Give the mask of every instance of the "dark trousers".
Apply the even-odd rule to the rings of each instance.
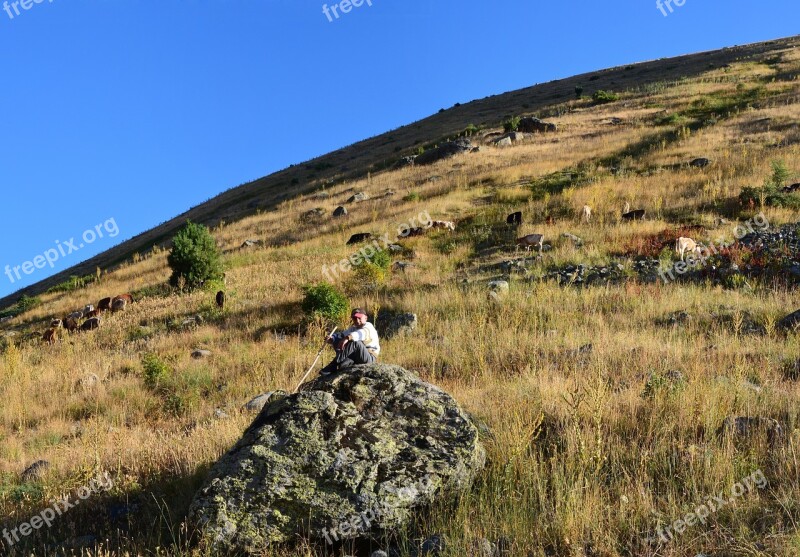
[[[330,373],[353,365],[375,363],[376,357],[368,351],[366,347],[362,341],[349,341],[342,350],[336,350],[336,356],[322,371]]]

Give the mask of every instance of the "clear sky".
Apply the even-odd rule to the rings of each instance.
[[[2,90],[0,109],[0,184],[3,233],[0,242],[0,297],[66,268],[162,222],[234,186],[425,117],[445,107],[563,77],[622,64],[778,38],[800,33],[800,6],[796,0],[689,0],[661,11],[654,0],[581,1],[489,0],[370,0],[348,10],[329,0],[327,17],[321,0],[38,0],[8,1],[0,6],[0,54]],[[42,257],[29,275],[20,270],[21,281],[2,272],[47,252],[54,269]],[[88,228],[95,232],[93,243],[80,238]]]

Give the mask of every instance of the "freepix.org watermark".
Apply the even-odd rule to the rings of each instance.
[[[389,237],[389,233],[385,233],[370,243],[362,247],[348,258],[342,260],[331,266],[323,265],[322,269],[322,273],[328,281],[333,282],[334,277],[338,278],[339,274],[348,272],[359,265],[364,261],[369,261],[376,253],[386,250],[393,242]],[[397,236],[405,238],[411,234],[412,230],[418,227],[429,228],[435,224],[427,210],[421,212],[416,216],[411,218],[406,222],[399,225],[397,229]]]
[[[706,266],[709,258],[732,245],[723,238],[719,238],[707,245],[698,244],[697,248],[697,252],[690,252],[686,257],[687,262],[681,261],[677,262],[668,269],[660,270],[658,274],[661,279],[665,284],[676,279],[676,274],[682,275],[690,271],[697,270]],[[762,232],[766,231],[770,226],[766,216],[762,212],[743,223],[736,226],[733,231],[734,236],[737,241],[749,234],[758,230]]]
[[[81,487],[76,493],[77,499],[72,501],[68,495],[52,502],[52,506],[45,509],[28,521],[23,523],[12,529],[4,528],[2,534],[9,548],[34,532],[45,526],[49,528],[54,522],[56,518],[61,516],[67,511],[79,505],[81,501],[88,499],[93,495],[111,490],[113,486],[113,481],[107,472],[91,480],[88,485]]]
[[[47,266],[53,268],[59,259],[67,256],[104,237],[104,232],[112,239],[120,233],[114,218],[110,218],[103,223],[97,225],[92,229],[87,229],[80,237],[83,241],[76,246],[76,241],[75,237],[63,242],[56,240],[56,248],[50,248],[40,255],[36,256],[31,260],[15,266],[5,265],[4,272],[12,284],[22,278],[21,274],[30,275],[34,273],[36,269],[41,269]]]
[[[342,1],[329,7],[328,4],[324,4],[322,8],[323,14],[327,17],[329,22],[333,22],[335,17],[337,21],[340,17],[339,13],[344,14],[350,13],[354,7],[359,8],[365,4],[371,7],[372,5],[372,0],[340,0]]]
[[[670,14],[674,12],[673,4],[677,7],[682,7],[686,4],[686,0],[656,0],[656,5],[658,10],[666,17]]]
[[[7,14],[9,18],[13,20],[15,16],[21,16],[20,7],[26,11],[31,9],[34,4],[39,4],[44,2],[44,0],[17,0],[10,2],[7,0],[3,2],[3,9]],[[48,0],[50,4],[54,0]]]
[[[688,513],[683,517],[665,526],[660,524],[655,536],[648,537],[646,541],[655,542],[659,541],[665,544],[673,540],[677,534],[683,534],[687,528],[699,523],[704,524],[710,515],[717,512],[727,505],[733,502],[747,493],[752,492],[754,488],[763,489],[768,483],[764,473],[759,469],[732,486],[729,499],[723,490],[717,495],[709,497],[705,503],[696,507],[693,512]]]
[[[329,546],[338,541],[340,536],[346,539],[370,530],[373,521],[380,521],[385,515],[390,513],[394,507],[384,500],[376,503],[361,513],[352,515],[349,519],[343,521],[329,529],[322,529],[321,533]],[[423,478],[411,485],[394,490],[387,489],[403,503],[410,503],[421,493],[429,493],[433,483],[430,474],[426,474]]]

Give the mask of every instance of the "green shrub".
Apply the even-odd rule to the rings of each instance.
[[[420,200],[420,196],[418,192],[411,192],[404,196],[403,199],[404,201],[409,202],[417,202]]]
[[[521,119],[517,116],[513,116],[507,120],[503,123],[503,127],[505,132],[512,132],[517,131]]]
[[[68,280],[50,288],[45,292],[52,293],[71,292],[82,288],[89,284],[95,280],[95,275],[86,275],[82,277],[72,275]]]
[[[328,283],[322,283],[315,285],[308,285],[303,288],[304,292],[304,298],[302,304],[302,308],[307,317],[312,319],[317,317],[336,322],[342,321],[348,316],[349,310],[349,302],[346,296],[334,286]]]
[[[373,290],[384,284],[388,275],[388,271],[368,261],[362,261],[358,265],[353,267],[350,279],[349,287],[353,292],[357,292],[365,290]]]
[[[800,197],[790,192],[784,192],[783,188],[787,180],[791,177],[791,173],[782,160],[773,160],[772,165],[773,171],[771,176],[765,180],[761,187],[751,186],[745,186],[742,190],[739,196],[739,200],[743,205],[748,204],[752,200],[760,206],[781,207],[792,209],[800,209]]]
[[[471,136],[479,132],[480,131],[480,127],[473,125],[475,124],[469,124],[465,129],[462,135],[467,136]]]
[[[168,378],[172,373],[171,367],[160,359],[156,354],[150,353],[142,355],[142,366],[145,385],[150,389],[157,390],[160,384]]]
[[[223,266],[219,250],[213,237],[207,227],[187,221],[186,225],[176,235],[173,239],[173,246],[168,258],[168,263],[172,271],[170,282],[173,286],[180,286],[182,281],[188,288],[196,288],[206,281],[221,280],[223,276]]]
[[[24,313],[42,304],[40,297],[31,297],[23,295],[14,305],[0,312],[0,318],[9,317],[15,317]]]
[[[391,256],[389,252],[385,250],[378,250],[373,254],[366,259],[368,263],[376,266],[384,271],[388,271],[391,265],[392,261]]]
[[[594,93],[592,97],[593,101],[597,104],[603,104],[613,102],[619,100],[619,95],[611,91],[599,90]]]
[[[584,90],[582,86],[576,86],[575,89],[575,93],[576,99],[581,99],[582,95]]]

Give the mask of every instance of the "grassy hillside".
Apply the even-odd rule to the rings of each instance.
[[[449,539],[448,555],[468,555],[476,537],[511,539],[511,555],[568,556],[796,555],[800,553],[798,437],[798,337],[779,331],[778,320],[800,306],[800,298],[790,279],[756,278],[722,284],[711,281],[646,281],[636,273],[636,259],[644,250],[669,264],[676,257],[658,243],[680,228],[700,240],[734,237],[736,226],[762,214],[772,228],[800,220],[792,202],[782,207],[739,202],[742,188],[762,185],[779,160],[800,180],[800,49],[790,40],[653,63],[555,82],[546,87],[478,101],[394,132],[384,147],[372,149],[375,139],[333,154],[335,167],[309,172],[291,188],[291,172],[228,192],[191,216],[210,223],[227,262],[227,308],[215,308],[212,291],[174,292],[164,286],[169,274],[164,249],[133,257],[81,289],[41,295],[41,304],[2,326],[0,372],[0,515],[11,529],[107,470],[114,487],[87,500],[28,538],[36,556],[99,541],[99,555],[194,555],[184,515],[209,466],[236,441],[253,416],[240,408],[260,392],[294,388],[320,345],[322,326],[302,322],[302,286],[325,280],[323,272],[356,250],[344,244],[353,232],[397,235],[399,225],[425,216],[457,222],[457,229],[399,241],[406,250],[394,258],[414,265],[367,289],[345,271],[333,281],[380,322],[388,310],[414,311],[420,319],[414,335],[384,341],[381,361],[400,364],[448,391],[492,431],[485,439],[490,463],[475,487],[460,499],[431,508],[403,537],[409,545],[437,531]],[[107,317],[99,330],[46,345],[38,340],[50,319],[122,291],[138,293],[139,300],[125,312]],[[470,137],[483,149],[431,165],[381,171],[374,166],[470,126],[485,126]],[[490,145],[508,115],[539,115],[559,125],[556,133],[532,134],[509,148]],[[625,280],[562,284],[548,278],[553,272],[582,264],[614,267]],[[726,435],[723,420],[739,416],[777,420],[783,434],[762,428],[751,435]],[[722,491],[730,501],[681,533],[672,525]],[[514,254],[515,237],[542,232],[550,250]],[[371,194],[368,201],[347,205],[350,215],[333,219],[332,210],[360,190]],[[19,473],[40,458],[51,464],[40,478],[24,481]],[[488,280],[509,280],[510,292],[499,301],[488,295]],[[648,211],[645,222],[621,222],[624,203]],[[507,213],[523,210],[525,222],[518,230],[504,224]],[[614,90],[620,98],[605,104],[591,99],[597,89]],[[300,545],[274,555],[319,555],[321,550]],[[747,479],[764,477],[740,494],[730,492]],[[255,198],[268,209],[243,216]],[[593,208],[592,222],[580,222],[583,205]],[[704,169],[687,164],[699,156],[712,160]],[[315,220],[301,216],[318,206],[326,212]],[[212,351],[209,358],[192,359],[197,347]],[[150,234],[166,237],[177,221]],[[264,245],[239,248],[246,239],[263,240]],[[659,540],[659,526],[675,534]]]
[[[34,296],[75,276],[95,274],[97,268],[112,270],[138,253],[146,253],[155,245],[164,246],[184,222],[188,219],[211,226],[234,221],[256,213],[274,210],[278,204],[294,197],[386,169],[403,156],[415,153],[419,148],[462,132],[466,125],[496,126],[511,115],[526,113],[560,113],[562,103],[575,96],[575,87],[581,87],[588,97],[598,90],[623,90],[634,89],[699,75],[711,68],[719,68],[738,61],[767,60],[776,53],[796,45],[797,37],[778,40],[622,66],[561,79],[456,105],[424,119],[349,146],[228,190],[209,200],[78,265],[0,299],[0,309],[12,305],[21,295]],[[164,184],[178,189],[185,188],[187,184]]]

